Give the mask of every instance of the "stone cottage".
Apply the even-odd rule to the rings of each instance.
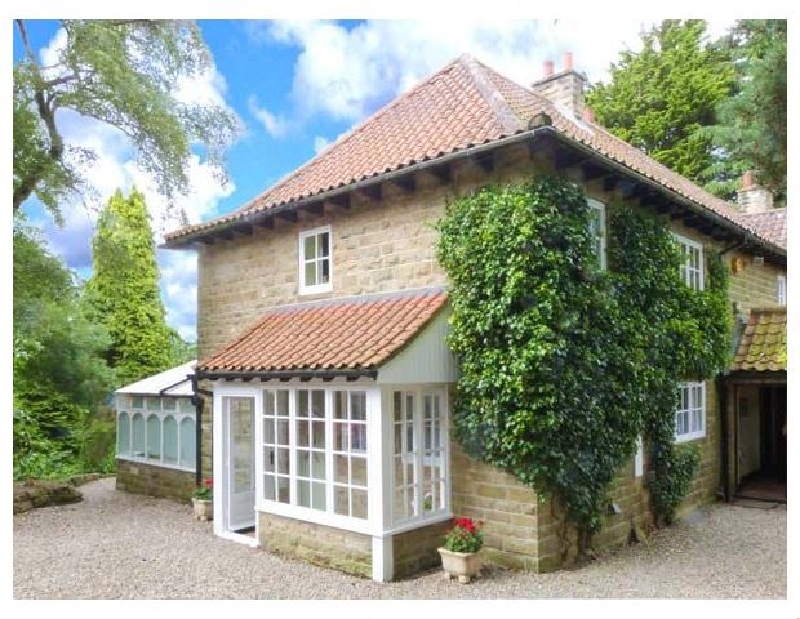
[[[557,173],[581,185],[598,215],[598,247],[604,248],[606,214],[621,202],[659,213],[669,224],[687,259],[681,274],[689,287],[703,287],[706,251],[719,248],[732,269],[731,300],[740,316],[785,304],[786,244],[776,211],[743,199],[738,206],[716,198],[598,126],[584,103],[585,75],[574,70],[569,53],[560,72],[546,62],[544,76],[529,86],[517,84],[470,56],[462,56],[389,104],[234,213],[167,234],[165,248],[198,252],[198,394],[199,460],[203,477],[214,475],[214,533],[385,582],[439,563],[436,549],[454,514],[484,518],[487,556],[500,563],[539,571],[561,565],[558,536],[561,515],[556,505],[539,506],[535,492],[502,471],[468,458],[450,437],[450,402],[458,368],[444,341],[448,329],[447,278],[435,259],[436,231],[430,226],[444,214],[446,202],[488,183],[520,180],[536,173]],[[703,461],[685,505],[712,500],[722,491],[735,492],[733,413],[729,379],[682,384],[682,406],[676,413],[676,441],[698,441]],[[645,527],[650,520],[645,454],[640,451],[610,490],[619,512],[609,516],[595,543],[602,547],[626,542],[632,526]]]

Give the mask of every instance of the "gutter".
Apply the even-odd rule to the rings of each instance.
[[[196,371],[197,380],[201,379],[224,380],[239,380],[250,381],[256,379],[269,379],[276,378],[282,380],[288,380],[294,378],[298,378],[302,381],[318,378],[328,380],[338,377],[344,377],[351,381],[360,378],[377,378],[378,369],[318,369],[247,371]]]

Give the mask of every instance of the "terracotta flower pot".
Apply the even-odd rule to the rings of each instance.
[[[209,499],[204,499],[192,498],[194,509],[195,518],[202,521],[208,521],[213,519],[213,501]]]
[[[482,566],[482,559],[480,551],[473,553],[466,553],[450,551],[444,548],[437,548],[442,559],[442,563],[445,576],[448,580],[457,577],[459,582],[463,584],[469,583],[472,578],[478,574]]]

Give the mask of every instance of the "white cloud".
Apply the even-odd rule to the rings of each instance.
[[[326,148],[331,144],[330,140],[322,136],[315,136],[313,144],[315,153],[319,153]]]
[[[63,204],[61,208],[65,223],[64,228],[57,228],[51,221],[39,222],[51,247],[74,269],[85,269],[91,266],[91,244],[99,209],[118,188],[127,193],[134,185],[144,193],[154,230],[157,244],[162,242],[164,233],[179,226],[179,213],[185,212],[190,222],[197,222],[214,214],[219,201],[233,193],[235,186],[231,180],[223,187],[216,178],[211,167],[197,155],[191,155],[188,168],[189,190],[186,196],[176,196],[172,207],[159,192],[152,177],[133,161],[133,147],[127,137],[118,129],[68,110],[58,110],[57,116],[58,125],[67,144],[93,149],[98,159],[81,169],[97,198],[88,203],[76,201]],[[193,252],[157,251],[157,257],[161,273],[162,295],[167,311],[167,321],[184,336],[194,340],[196,301],[196,257]],[[226,103],[227,84],[214,65],[193,79],[182,78],[176,84],[175,97],[186,103],[215,104],[234,112]],[[55,65],[66,41],[63,30],[59,30],[47,46],[41,50],[40,56],[45,66]]]
[[[275,115],[265,108],[259,107],[257,99],[255,95],[251,95],[248,100],[248,107],[251,113],[256,119],[260,121],[270,135],[275,138],[279,138],[284,136],[288,129],[288,124],[284,118]]]
[[[279,21],[260,26],[262,34],[280,42],[301,48],[295,69],[292,95],[302,115],[324,114],[338,120],[358,121],[377,107],[401,93],[463,53],[468,53],[522,84],[529,84],[540,78],[544,60],[554,60],[557,72],[562,66],[563,52],[573,51],[575,68],[586,72],[591,82],[607,78],[609,65],[625,46],[636,49],[640,30],[652,23],[629,19],[607,20],[599,28],[596,21],[554,20],[519,20],[509,21],[483,19],[474,21],[460,20],[447,22],[445,36],[441,20],[419,21],[378,20],[368,21],[349,30],[331,21]],[[720,33],[729,22],[714,22],[711,29],[714,34]]]

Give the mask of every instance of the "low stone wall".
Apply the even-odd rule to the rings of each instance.
[[[13,488],[13,514],[23,513],[36,508],[68,504],[82,501],[83,497],[74,484],[68,481],[41,480],[26,482],[15,482]]]
[[[116,459],[116,486],[117,490],[157,497],[173,499],[182,502],[189,503],[195,488],[195,472],[182,471],[139,462]]]
[[[372,540],[370,536],[271,514],[258,512],[259,523],[258,532],[260,545],[278,554],[303,560],[313,564],[340,570],[344,572],[368,578],[372,577]]]
[[[437,549],[442,546],[446,532],[453,525],[449,519],[443,522],[426,526],[393,536],[392,541],[394,564],[394,579],[409,577],[421,571],[438,566],[442,564]]]

